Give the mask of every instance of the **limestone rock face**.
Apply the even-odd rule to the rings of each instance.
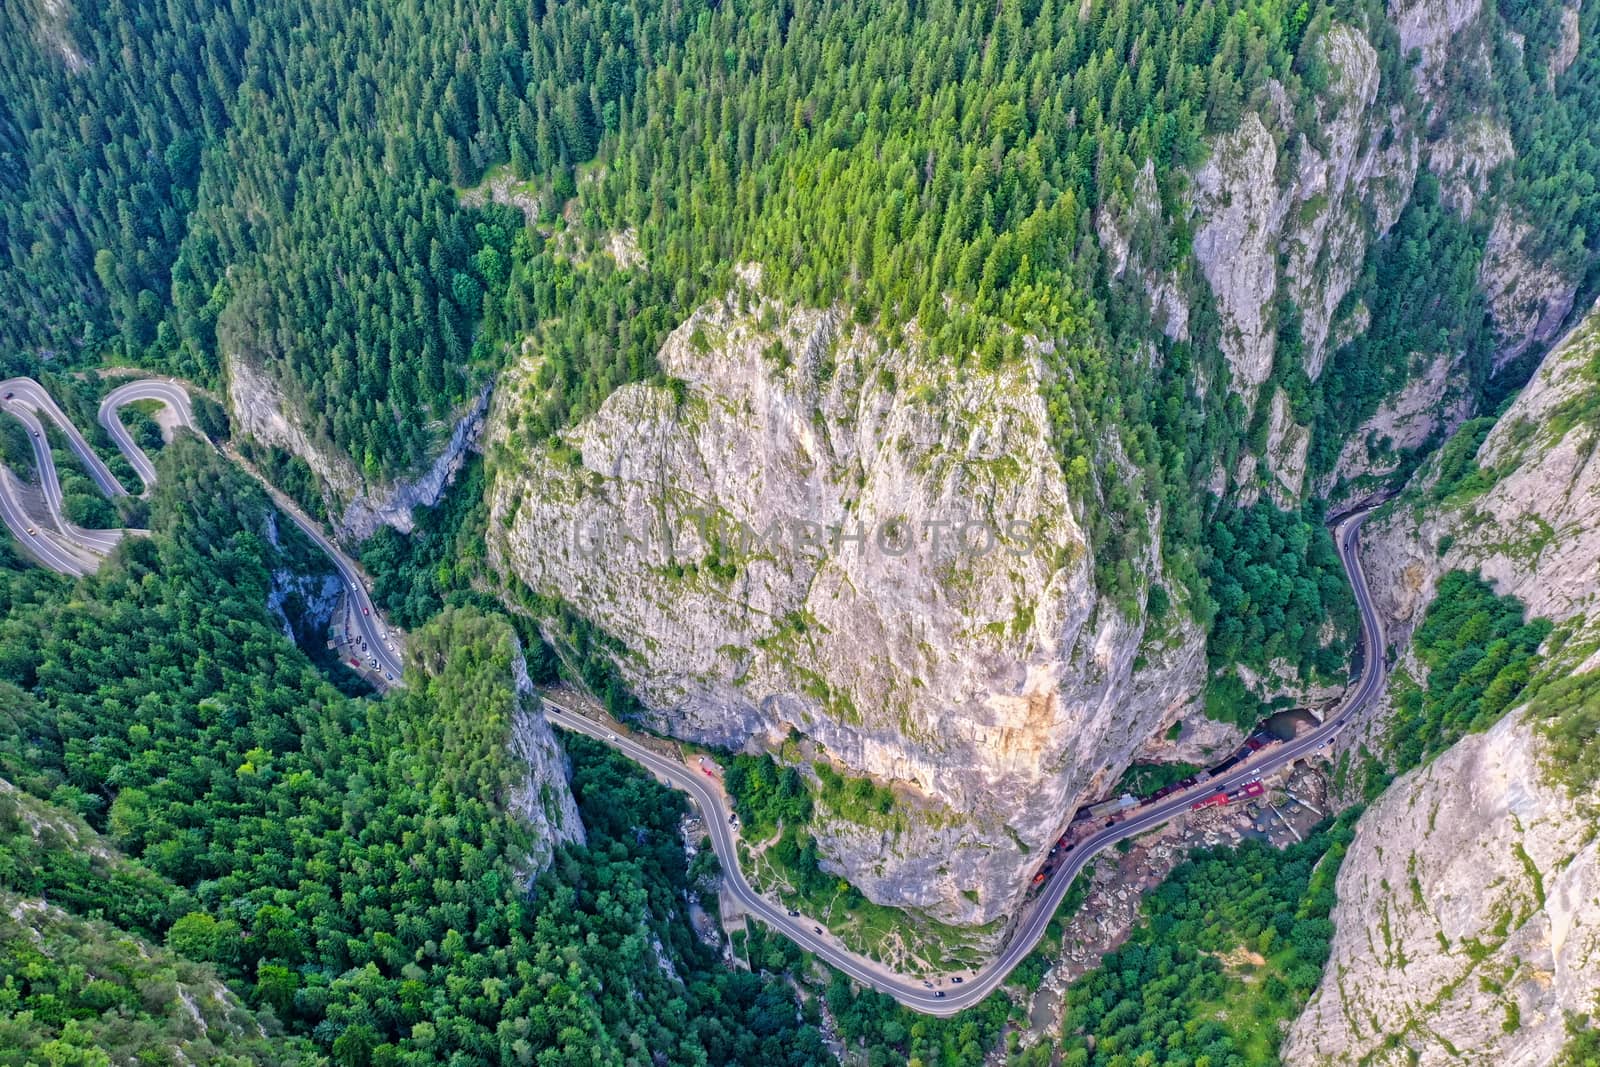
[[[1458,1050],[1471,1050],[1473,1062],[1539,1067],[1552,1063],[1565,1038],[1564,1012],[1590,1012],[1600,984],[1600,856],[1587,819],[1575,817],[1570,797],[1543,782],[1533,726],[1513,713],[1485,734],[1469,736],[1430,764],[1398,779],[1362,818],[1337,880],[1336,935],[1323,983],[1292,1030],[1283,1052],[1284,1062],[1309,1065],[1364,1062],[1383,1065],[1459,1063]],[[1383,1048],[1389,1034],[1404,1035],[1401,1047]]]
[[[311,439],[299,422],[277,382],[248,359],[232,355],[225,360],[228,407],[240,431],[265,444],[279,446],[304,459],[331,492],[329,510],[341,535],[361,541],[385,523],[405,533],[413,528],[412,510],[435,504],[462,464],[482,429],[490,393],[487,386],[459,416],[444,446],[425,470],[389,483],[371,483],[342,450]]]
[[[1466,68],[1485,80],[1497,77],[1482,0],[1421,0],[1391,3],[1389,11],[1405,53],[1418,49],[1414,97],[1403,103],[1384,84],[1378,53],[1361,27],[1335,22],[1319,41],[1329,85],[1309,100],[1291,101],[1284,87],[1272,82],[1235,129],[1213,139],[1208,159],[1193,178],[1189,208],[1195,262],[1215,302],[1230,387],[1253,410],[1258,402],[1273,403],[1271,437],[1259,455],[1242,456],[1225,478],[1242,502],[1254,501],[1263,490],[1280,505],[1304,498],[1304,427],[1289,425],[1266,383],[1296,372],[1279,364],[1279,335],[1287,326],[1298,329],[1300,369],[1315,382],[1333,352],[1367,328],[1368,309],[1349,301],[1374,247],[1398,222],[1423,167],[1438,179],[1443,203],[1490,231],[1478,278],[1495,323],[1501,365],[1555,337],[1571,310],[1577,279],[1533,250],[1529,225],[1493,199],[1495,173],[1515,155],[1503,116],[1453,112],[1444,105]],[[1436,374],[1432,353],[1418,353],[1414,369],[1427,372],[1388,415],[1382,412],[1357,436],[1396,439],[1384,424],[1395,419],[1445,429],[1464,416],[1452,375]],[[1115,272],[1139,266],[1139,197],[1134,195],[1124,223],[1097,216],[1097,230]],[[1395,469],[1389,451],[1354,448],[1341,457],[1337,477],[1319,480],[1317,489]],[[1140,268],[1157,326],[1176,337],[1162,308],[1167,276]],[[1443,409],[1433,421],[1403,414],[1431,406]]]
[[[1369,246],[1397,222],[1418,169],[1418,142],[1410,116],[1378,107],[1378,53],[1358,29],[1336,23],[1321,42],[1334,79],[1316,103],[1318,117],[1316,138],[1295,133],[1289,160],[1271,130],[1294,130],[1294,113],[1281,86],[1273,85],[1274,115],[1247,114],[1236,130],[1213,141],[1211,156],[1194,177],[1195,255],[1222,317],[1222,352],[1229,362],[1230,386],[1249,403],[1273,371],[1278,325],[1273,305],[1281,270],[1286,295],[1298,310],[1305,371],[1314,380],[1322,372],[1339,307],[1360,275]]]
[[[1298,165],[1293,185],[1284,192],[1290,202],[1284,243],[1289,297],[1300,310],[1305,372],[1313,381],[1319,376],[1329,350],[1328,339],[1336,311],[1360,275],[1369,246],[1395,224],[1408,196],[1418,167],[1416,139],[1407,132],[1408,120],[1402,112],[1375,109],[1380,81],[1377,52],[1363,35],[1347,25],[1334,25],[1324,39],[1323,50],[1336,78],[1321,104],[1316,143],[1302,133],[1298,138]],[[1396,130],[1400,135],[1389,139],[1372,135],[1378,127]]]
[[[1563,5],[1561,16],[1561,41],[1555,53],[1551,58],[1549,72],[1552,83],[1554,79],[1565,73],[1576,59],[1580,45],[1580,3],[1576,0]]]
[[[1007,911],[1045,843],[1077,804],[1110,783],[1133,754],[1192,759],[1228,740],[1190,716],[1205,670],[1200,638],[1186,622],[1156,635],[1110,606],[1095,588],[1080,511],[1056,458],[1040,393],[1046,359],[989,372],[932,358],[914,333],[890,350],[832,309],[785,307],[763,297],[751,271],[736,292],[693,313],[659,356],[672,385],[625,385],[553,449],[522,443],[515,430],[521,390],[534,388],[538,353],[505,375],[492,416],[491,558],[534,591],[562,597],[619,644],[615,659],[662,731],[730,746],[776,750],[793,729],[850,772],[893,783],[911,798],[909,825],[886,829],[819,820],[823,860],[878,902],[915,906],[951,923],[982,924]],[[1394,469],[1392,454],[1464,419],[1453,353],[1417,357],[1415,382],[1369,421],[1331,479],[1308,485],[1309,430],[1297,421],[1275,357],[1287,307],[1297,313],[1304,374],[1320,376],[1330,353],[1367,327],[1367,308],[1349,299],[1371,249],[1396,223],[1423,164],[1437,169],[1449,204],[1466,214],[1484,210],[1505,129],[1472,116],[1431,126],[1385,92],[1377,51],[1362,28],[1335,23],[1320,42],[1329,83],[1312,101],[1291,101],[1282,86],[1269,86],[1231,132],[1216,137],[1173,220],[1149,165],[1097,209],[1092,223],[1111,275],[1148,304],[1154,329],[1186,339],[1192,303],[1206,286],[1220,322],[1227,381],[1196,385],[1235,391],[1263,421],[1262,445],[1217,468],[1214,491],[1296,508],[1309,492]],[[1434,63],[1487,60],[1470,32],[1482,4],[1429,2],[1392,8],[1402,36]],[[950,532],[972,520],[1029,530],[1030,553],[952,554]],[[1151,237],[1179,224],[1194,236],[1192,261]],[[1323,698],[1274,670],[1252,688]],[[905,526],[915,536],[904,552],[889,552],[876,538]],[[1159,582],[1163,563],[1152,551],[1137,568]],[[1184,718],[1176,745],[1149,740]]]
[[[344,588],[336,574],[325,574],[313,576],[301,575],[285,569],[272,572],[272,584],[268,597],[268,607],[278,619],[286,636],[294,641],[298,632],[314,635],[322,634],[336,609]],[[288,609],[292,597],[296,611],[291,615]]]
[[[1280,388],[1273,393],[1269,417],[1269,433],[1265,459],[1273,480],[1268,488],[1269,494],[1280,508],[1290,509],[1296,507],[1302,494],[1310,436],[1309,430],[1295,423],[1287,394]]]
[[[1324,979],[1285,1045],[1285,1063],[1444,1064],[1470,1049],[1475,1063],[1549,1064],[1564,1041],[1564,1013],[1592,1011],[1600,986],[1600,859],[1591,833],[1597,813],[1545,780],[1537,731],[1518,708],[1485,734],[1468,736],[1436,759],[1397,780],[1362,818],[1338,879],[1333,952]],[[1575,674],[1600,669],[1593,639],[1600,634],[1600,471],[1593,414],[1600,389],[1600,315],[1594,312],[1560,344],[1488,436],[1477,454],[1476,484],[1413,508],[1405,501],[1363,531],[1363,562],[1390,641],[1401,647],[1422,616],[1441,575],[1453,569],[1479,570],[1501,593],[1514,593],[1536,614],[1577,627]],[[1436,484],[1437,471],[1426,467],[1417,477],[1423,491]]]
[[[1277,145],[1258,114],[1251,112],[1235,131],[1217,138],[1210,158],[1195,176],[1194,208],[1204,221],[1193,239],[1195,256],[1215,296],[1223,327],[1221,345],[1231,371],[1231,386],[1250,401],[1271,373],[1275,338],[1267,308],[1276,291],[1277,273],[1276,240],[1283,216],[1276,184]]]
[[[1595,560],[1600,559],[1600,454],[1594,447],[1594,429],[1562,415],[1600,387],[1587,368],[1600,350],[1600,318],[1593,309],[1548,357],[1486,439],[1476,458],[1480,467],[1493,472],[1493,486],[1452,508],[1416,510],[1402,507],[1368,528],[1363,556],[1378,608],[1402,632],[1409,632],[1432,597],[1437,577],[1452,569],[1477,569],[1501,591],[1517,595],[1533,614],[1563,620],[1600,611],[1600,582],[1596,581]]]
[[[625,385],[566,436],[578,459],[519,445],[509,423],[520,386],[514,373],[492,419],[491,559],[536,591],[561,596],[622,644],[616,660],[661,730],[689,739],[774,750],[795,730],[852,774],[873,776],[908,793],[905,823],[886,828],[815,826],[824,860],[877,902],[920,908],[945,921],[982,925],[1007,911],[1078,802],[1106,787],[1158,725],[1170,723],[1198,691],[1205,666],[1201,635],[1185,621],[1156,636],[1096,593],[1085,535],[1050,438],[1038,355],[992,372],[932,357],[913,332],[901,347],[889,350],[831,310],[782,307],[743,284],[723,300],[697,310],[669,339],[658,358],[677,386]],[[1141,566],[1159,577],[1154,554]]]
[[[1441,353],[1422,360],[1423,369],[1412,376],[1403,388],[1391,397],[1345,441],[1334,469],[1317,488],[1325,496],[1340,482],[1390,474],[1398,468],[1402,451],[1417,449],[1436,433],[1455,429],[1472,411],[1464,373],[1451,354]]]
[[[520,644],[517,642],[512,658],[513,678],[518,699],[511,723],[511,751],[528,769],[528,776],[512,791],[508,808],[535,832],[532,837],[540,850],[530,856],[532,876],[549,863],[557,846],[564,843],[584,843],[586,836],[569,784],[569,771],[565,754],[556,741],[552,727],[539,709]]]
[[[1509,208],[1501,208],[1490,233],[1480,269],[1480,284],[1488,298],[1500,344],[1496,362],[1501,365],[1519,356],[1532,345],[1553,340],[1572,309],[1578,283],[1548,261],[1531,256],[1525,246],[1533,232],[1531,225],[1515,216]]]
[[[1390,20],[1399,33],[1401,54],[1408,54],[1415,48],[1422,54],[1418,74],[1425,88],[1435,80],[1442,65],[1451,59],[1454,39],[1479,18],[1483,8],[1483,0],[1390,0],[1388,11]]]
[[[1281,87],[1275,87],[1273,114],[1248,113],[1235,131],[1215,139],[1209,159],[1195,176],[1193,207],[1198,224],[1193,253],[1217,302],[1223,325],[1222,348],[1230,366],[1232,388],[1250,401],[1272,373],[1278,326],[1273,300],[1279,291],[1280,258],[1285,296],[1299,309],[1305,373],[1315,380],[1326,360],[1336,312],[1360,275],[1369,245],[1392,227],[1406,202],[1418,167],[1417,138],[1408,115],[1376,107],[1380,83],[1377,53],[1357,29],[1343,24],[1332,26],[1320,44],[1333,76],[1330,86],[1315,102],[1318,116],[1315,137],[1295,133],[1288,167],[1280,141],[1294,126],[1294,113]]]
[[[1485,115],[1475,115],[1463,121],[1428,147],[1428,169],[1440,180],[1442,200],[1464,217],[1470,217],[1495,169],[1515,157],[1509,131],[1504,123]]]
[[[1154,762],[1186,762],[1204,767],[1215,763],[1237,749],[1246,737],[1245,731],[1231,723],[1216,721],[1201,715],[1192,715],[1182,720],[1179,735],[1171,740],[1163,733],[1153,736],[1138,753],[1139,760]]]
[[[1115,201],[1098,209],[1095,216],[1096,232],[1113,278],[1133,275],[1141,284],[1157,328],[1173,340],[1189,340],[1189,297],[1174,269],[1145,264],[1146,250],[1136,244],[1136,236],[1162,225],[1161,210],[1154,169],[1154,160],[1148,160],[1135,177],[1132,195],[1126,203]]]

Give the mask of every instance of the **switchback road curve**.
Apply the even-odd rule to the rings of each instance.
[[[128,494],[41,384],[29,378],[14,378],[0,381],[0,411],[19,421],[27,429],[49,524],[40,524],[30,518],[21,500],[23,485],[9,469],[0,468],[0,515],[25,551],[53,570],[75,576],[87,574],[98,566],[99,559],[114,549],[126,530],[88,530],[68,522],[63,513],[63,494],[45,431],[45,422],[53,424],[101,492],[112,498]]]
[[[685,765],[666,758],[546,697],[545,705],[560,713],[548,717],[552,724],[587,735],[609,745],[691,795],[701,811],[730,891],[751,914],[858,982],[889,995],[913,1010],[933,1016],[951,1016],[981,1001],[1003,983],[1014,968],[1034,950],[1073,881],[1095,857],[1118,842],[1144,833],[1189,810],[1194,799],[1223,790],[1232,791],[1308,756],[1332,740],[1352,718],[1381,693],[1385,679],[1383,631],[1373,605],[1359,557],[1359,532],[1367,510],[1344,517],[1334,526],[1335,543],[1356,597],[1361,623],[1361,677],[1318,728],[1266,751],[1255,760],[1147,807],[1135,809],[1122,821],[1102,829],[1073,848],[1017,925],[999,955],[960,985],[945,983],[939,991],[925,987],[923,977],[886,977],[883,967],[850,951],[810,917],[789,915],[787,908],[755,891],[745,877],[738,860],[737,842],[721,797]]]
[[[129,530],[90,531],[68,524],[60,512],[61,488],[38,418],[41,414],[56,426],[103,493],[112,497],[127,493],[45,389],[33,379],[15,378],[0,382],[0,406],[29,429],[43,493],[54,528],[34,522],[20,500],[20,484],[12,472],[0,465],[0,516],[22,547],[48,568],[76,577],[90,573]],[[387,675],[397,680],[402,677],[402,657],[398,650],[398,633],[391,634],[369,595],[358,568],[298,506],[252,471],[274,502],[332,562],[355,609],[352,614],[371,655]],[[97,418],[143,482],[146,494],[156,481],[155,467],[119,418],[121,407],[140,400],[155,401],[167,407],[176,423],[198,434],[187,388],[172,380],[148,378],[132,380],[110,391],[101,402]]]
[[[1384,640],[1359,558],[1359,531],[1367,511],[1345,516],[1334,527],[1336,545],[1354,592],[1361,620],[1362,676],[1320,727],[1270,750],[1247,764],[1147,807],[1136,809],[1121,822],[1104,827],[1073,849],[1019,922],[999,955],[968,980],[933,991],[919,977],[887,976],[883,967],[848,950],[819,924],[759,894],[747,881],[738,861],[737,842],[721,797],[684,764],[663,757],[546,696],[553,724],[602,741],[690,794],[701,810],[730,890],[749,912],[861,984],[887,994],[919,1013],[948,1017],[978,1003],[999,986],[1038,943],[1075,878],[1098,855],[1122,840],[1138,836],[1185,812],[1196,797],[1235,789],[1311,754],[1327,743],[1381,692],[1385,679]],[[37,415],[54,422],[99,487],[110,497],[126,493],[40,384],[25,378],[0,382],[4,410],[29,428],[47,507],[57,529],[38,527],[19,500],[16,476],[0,464],[0,516],[20,543],[47,567],[73,576],[89,573],[127,531],[83,531],[60,517],[60,488]],[[387,649],[391,637],[371,601],[357,567],[293,502],[262,480],[273,501],[331,559],[359,614],[354,616],[375,659],[397,679],[402,675],[400,657]],[[98,418],[148,488],[155,483],[155,468],[129,435],[118,414],[121,407],[141,399],[166,404],[179,424],[194,429],[188,394],[178,382],[143,378],[118,387],[103,400]]]

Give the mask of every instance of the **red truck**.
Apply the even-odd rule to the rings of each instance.
[[[1197,801],[1191,804],[1191,811],[1199,811],[1212,806],[1226,806],[1228,799],[1227,793],[1219,791],[1215,794]]]

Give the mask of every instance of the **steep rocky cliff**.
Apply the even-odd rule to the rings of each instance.
[[[565,753],[556,742],[553,729],[539,708],[520,643],[512,636],[512,666],[515,700],[510,726],[512,752],[528,769],[527,777],[512,790],[509,808],[534,830],[533,840],[539,842],[540,850],[530,857],[530,877],[547,865],[558,845],[569,843],[583,844],[585,831],[568,782],[569,774]]]
[[[1200,221],[1193,250],[1214,295],[1224,327],[1222,343],[1232,374],[1231,386],[1251,400],[1273,372],[1279,309],[1273,299],[1280,287],[1300,313],[1306,375],[1316,380],[1324,364],[1336,313],[1359,275],[1368,246],[1391,228],[1408,198],[1419,160],[1414,116],[1378,105],[1380,82],[1378,55],[1366,35],[1354,26],[1334,25],[1323,39],[1322,52],[1332,73],[1328,89],[1311,101],[1317,119],[1308,130],[1298,131],[1294,105],[1279,87],[1267,95],[1272,105],[1264,112],[1248,113],[1237,131],[1217,139],[1207,164],[1197,173],[1194,206]],[[1299,492],[1298,474],[1288,491]]]
[[[421,699],[445,710],[443,730],[461,729],[469,733],[482,724],[505,736],[505,744],[518,764],[503,783],[505,806],[533,830],[526,839],[530,849],[523,861],[523,873],[530,880],[548,865],[560,845],[585,841],[585,830],[569,786],[569,766],[533,691],[521,642],[510,624],[500,615],[485,615],[472,609],[448,608],[412,635],[407,653],[416,673],[407,675],[420,689]],[[440,743],[448,746],[453,740],[447,736]]]
[[[1368,525],[1364,560],[1379,609],[1390,621],[1391,641],[1405,636],[1431,598],[1438,576],[1452,569],[1479,569],[1498,589],[1520,597],[1532,613],[1560,621],[1584,618],[1600,609],[1594,561],[1600,558],[1600,458],[1596,457],[1593,400],[1600,383],[1594,360],[1600,349],[1600,315],[1594,308],[1544,361],[1527,387],[1481,442],[1469,476],[1446,488],[1442,501],[1421,491],[1438,487],[1437,463],[1419,472],[1417,491]]]
[[[457,418],[433,460],[424,469],[388,482],[367,477],[348,456],[333,445],[313,440],[274,378],[246,357],[230,356],[225,363],[228,407],[240,431],[262,443],[280,447],[305,460],[319,478],[337,529],[343,535],[360,541],[385,523],[405,533],[412,529],[412,509],[434,505],[465,460],[468,450],[475,444],[487,412],[490,390],[486,386]]]
[[[1486,733],[1468,737],[1430,764],[1398,780],[1363,817],[1338,879],[1333,952],[1321,986],[1289,1037],[1283,1062],[1297,1064],[1382,1064],[1478,1062],[1533,1066],[1551,1064],[1565,1039],[1565,1012],[1589,1013],[1600,990],[1600,863],[1591,818],[1580,817],[1566,791],[1547,782],[1538,760],[1539,742],[1531,723],[1513,714]]]
[[[673,386],[627,385],[567,435],[573,454],[511,448],[517,384],[504,389],[491,437],[504,446],[491,495],[491,556],[532,589],[565,597],[626,647],[619,663],[661,730],[740,749],[752,741],[774,748],[796,730],[855,773],[877,776],[914,793],[906,826],[871,830],[825,819],[813,827],[824,855],[875,901],[923,908],[944,920],[983,924],[1003,912],[1079,801],[1105,787],[1146,737],[1167,727],[1198,689],[1203,668],[1201,634],[1186,620],[1157,633],[1095,592],[1085,536],[1051,442],[1037,358],[988,373],[932,357],[915,334],[891,350],[832,310],[790,308],[761,296],[752,271],[746,284],[689,317],[659,355]],[[1154,554],[1143,562],[1148,574],[1161,574]]]
[[[1473,402],[1462,370],[1454,353],[1438,353],[1418,359],[1423,368],[1392,396],[1344,442],[1333,470],[1320,481],[1317,491],[1325,495],[1342,482],[1353,483],[1357,492],[1386,485],[1386,477],[1399,469],[1401,454],[1420,449],[1438,433],[1455,428],[1472,413]]]
[[[1390,4],[1391,26],[1332,25],[1320,42],[1328,86],[1308,100],[1295,102],[1275,83],[1234,131],[1216,138],[1190,197],[1193,253],[1219,317],[1230,388],[1252,407],[1269,402],[1265,446],[1244,456],[1229,480],[1243,501],[1265,492],[1282,507],[1345,482],[1394,471],[1396,452],[1418,448],[1436,433],[1449,431],[1471,412],[1458,350],[1416,352],[1401,379],[1402,392],[1351,434],[1333,469],[1314,487],[1305,486],[1308,422],[1290,410],[1286,387],[1298,372],[1317,383],[1334,351],[1366,330],[1370,320],[1361,289],[1367,258],[1396,225],[1421,173],[1439,182],[1441,200],[1484,236],[1477,279],[1494,326],[1497,368],[1556,336],[1572,309],[1580,273],[1528,250],[1533,231],[1518,207],[1498,198],[1494,178],[1516,157],[1504,115],[1482,105],[1465,110],[1449,102],[1468,78],[1485,84],[1503,76],[1493,60],[1492,37],[1501,31],[1479,0]],[[1146,270],[1140,276],[1159,325],[1175,337],[1170,306],[1193,303],[1173,300],[1169,278]],[[1395,33],[1401,54],[1419,56],[1408,93],[1397,91],[1395,66],[1385,69],[1374,43]],[[1292,320],[1298,332],[1298,356],[1286,365],[1280,331]],[[1139,261],[1139,250],[1113,247],[1113,264]]]
[[[1291,1035],[1284,1058],[1290,1063],[1447,1063],[1470,1051],[1475,1063],[1550,1064],[1565,1038],[1565,1014],[1591,1011],[1600,988],[1600,861],[1596,853],[1594,800],[1577,800],[1553,781],[1536,721],[1520,708],[1484,734],[1468,736],[1431,763],[1398,779],[1363,817],[1338,879],[1333,954],[1321,986]],[[1583,675],[1600,669],[1593,638],[1600,632],[1600,467],[1595,446],[1600,437],[1600,313],[1594,311],[1544,362],[1534,379],[1482,443],[1466,476],[1442,485],[1437,463],[1423,470],[1406,498],[1367,529],[1363,557],[1392,641],[1403,646],[1446,570],[1479,570],[1501,593],[1515,593],[1535,613],[1577,632],[1551,664],[1551,674]],[[1368,736],[1376,746],[1382,722]]]
[[[1119,609],[1097,584],[1083,497],[1061,468],[1042,388],[1049,374],[1048,346],[992,370],[933,356],[913,327],[892,344],[835,307],[803,307],[770,298],[752,267],[732,291],[689,314],[658,355],[667,384],[626,384],[552,446],[518,434],[519,421],[542,399],[538,345],[502,376],[491,417],[491,558],[534,592],[562,599],[617,642],[616,661],[659,730],[732,747],[774,750],[795,731],[851,772],[896,785],[909,817],[895,829],[849,825],[824,812],[814,829],[826,865],[879,902],[922,908],[943,921],[983,924],[1008,911],[1048,842],[1079,803],[1109,786],[1133,755],[1198,758],[1238,737],[1196,714],[1206,675],[1203,634],[1181,603],[1159,624]],[[1393,6],[1390,25],[1334,22],[1319,29],[1320,76],[1298,101],[1275,81],[1251,97],[1236,128],[1213,139],[1178,204],[1164,203],[1151,164],[1098,208],[1092,222],[1115,293],[1143,302],[1154,332],[1189,340],[1199,315],[1215,316],[1225,380],[1193,382],[1208,404],[1236,394],[1245,413],[1235,461],[1219,466],[1211,490],[1243,505],[1262,497],[1293,510],[1314,491],[1396,470],[1395,452],[1421,446],[1471,413],[1475,401],[1456,350],[1417,352],[1392,396],[1311,486],[1313,418],[1304,390],[1370,321],[1360,294],[1375,250],[1401,217],[1425,168],[1439,180],[1441,198],[1481,233],[1506,214],[1494,178],[1513,152],[1504,118],[1443,106],[1461,69],[1491,79],[1492,11],[1467,0]],[[1507,354],[1549,338],[1576,284],[1556,269],[1517,272],[1525,235],[1507,221],[1478,278]],[[951,534],[968,528],[1026,531],[1027,551],[1002,537],[987,555],[960,550]],[[1137,586],[1170,582],[1158,547],[1136,560]],[[1290,675],[1260,685],[1300,699],[1332,696]],[[1117,453],[1117,426],[1078,427]],[[1172,234],[1190,234],[1192,253],[1171,254]],[[1395,48],[1422,56],[1412,77]],[[1159,506],[1134,494],[1155,529]],[[1291,325],[1298,339],[1288,360],[1282,338]],[[1183,719],[1176,743],[1156,740]]]

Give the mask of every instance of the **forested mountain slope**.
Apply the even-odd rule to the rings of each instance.
[[[209,965],[192,956],[211,928],[200,914],[185,917],[194,899],[151,871],[127,860],[78,818],[0,779],[0,971],[8,996],[0,1014],[0,1063],[91,1062],[98,1052],[121,1064],[158,1050],[198,1063],[219,1062],[224,1050],[239,1063],[301,1063],[311,1059],[310,1042],[285,1037],[270,1014],[250,1011]],[[161,931],[170,932],[171,950],[152,943]],[[22,699],[20,692],[6,691],[8,702]]]
[[[687,866],[679,830],[684,801],[596,749],[583,749],[570,772],[518,682],[521,645],[503,614],[451,609],[410,636],[416,665],[404,690],[383,701],[339,694],[283,634],[267,605],[275,573],[296,568],[309,550],[278,530],[261,491],[199,442],[184,438],[162,453],[149,538],[130,538],[100,574],[73,584],[32,569],[0,569],[0,893],[9,914],[0,917],[0,1036],[0,1062],[95,1062],[93,1049],[131,1057],[192,1055],[192,1062],[427,1062],[647,1063],[656,1051],[675,1063],[821,1064],[831,1060],[784,985],[723,969],[682,915]]]
[[[812,304],[838,298],[888,327],[914,319],[950,353],[1019,344],[984,328],[987,320],[1108,349],[1100,358],[1127,361],[1146,321],[1106,286],[1131,265],[1163,286],[1160,323],[1194,300],[1192,246],[1215,295],[1220,324],[1194,324],[1197,355],[1219,340],[1245,393],[1264,383],[1278,325],[1304,347],[1313,409],[1333,315],[1362,273],[1367,248],[1409,200],[1418,158],[1443,176],[1452,205],[1478,208],[1467,245],[1521,255],[1552,276],[1546,302],[1525,285],[1491,284],[1506,349],[1517,350],[1588,268],[1593,217],[1581,18],[1456,6],[1099,3],[1084,8],[1027,0],[996,5],[538,4],[299,6],[130,3],[92,11],[31,0],[7,7],[5,66],[5,284],[24,314],[7,323],[10,355],[96,353],[104,344],[211,379],[233,358],[264,367],[344,497],[417,466],[499,360],[502,342],[575,300],[549,344],[560,389],[544,429],[559,427],[627,379],[651,375],[658,341],[701,298],[719,294],[739,259],[760,259],[787,297]],[[625,279],[573,262],[551,212],[577,191],[571,230],[636,226],[647,273]],[[454,195],[503,166],[534,181],[522,202],[547,222],[523,234],[515,210],[464,211]],[[1175,382],[1120,396],[1116,422],[1162,425],[1138,409],[1193,384],[1181,365]],[[1088,365],[1076,403],[1097,418],[1123,382]],[[1229,149],[1228,211],[1206,210],[1222,190],[1202,167],[1220,134]],[[1462,298],[1454,253],[1437,259],[1425,302]],[[1299,173],[1287,199],[1253,186],[1262,157]],[[1278,301],[1271,269],[1248,253],[1297,243]],[[1360,409],[1378,398],[1344,374],[1327,406]],[[1417,231],[1436,253],[1463,240],[1419,218]],[[1497,162],[1512,190],[1484,206],[1480,188]],[[1228,248],[1231,278],[1220,281],[1208,249]],[[1107,318],[1113,343],[1081,329]],[[1376,374],[1358,352],[1345,370]],[[1217,434],[1195,451],[1221,452]]]
[[[336,525],[358,536],[435,498],[472,439],[496,381],[487,488],[498,577],[549,621],[606,632],[596,664],[639,690],[656,725],[707,740],[776,746],[793,730],[842,773],[899,785],[917,816],[887,827],[826,811],[816,827],[823,857],[878,899],[981,925],[1002,914],[1075,804],[1110,784],[1139,747],[1182,721],[1181,755],[1224,747],[1268,700],[1331,693],[1351,621],[1313,497],[1356,498],[1513,388],[1594,276],[1600,193],[1595,187],[1596,8],[1540,4],[1117,0],[535,3],[122,3],[92,10],[31,0],[6,6],[0,74],[0,298],[28,313],[7,318],[3,359],[23,369],[115,358],[173,370],[218,387],[270,466],[326,493]],[[977,566],[850,547],[745,551],[681,528],[689,507],[762,530],[784,521],[1017,524],[1034,551],[991,554]],[[651,548],[578,558],[573,523],[641,519]]]
[[[752,738],[804,770],[817,762],[902,789],[895,821],[819,806],[810,826],[824,862],[876,901],[927,909],[944,921],[983,924],[1006,912],[1076,804],[1105,790],[1140,747],[1182,721],[1179,752],[1198,760],[1234,741],[1268,701],[1336,693],[1353,618],[1314,498],[1352,502],[1411,466],[1464,416],[1497,403],[1592,281],[1590,139],[1581,129],[1596,70],[1592,11],[1556,20],[1483,6],[1056,5],[1000,4],[991,18],[963,5],[816,8],[803,22],[720,8],[680,61],[685,77],[645,83],[644,130],[625,126],[586,182],[547,261],[620,293],[665,283],[692,306],[655,354],[653,378],[617,388],[591,409],[584,362],[633,367],[640,320],[550,301],[501,380],[489,434],[492,558],[541,597],[560,597],[621,644],[609,654],[662,730],[738,747]],[[973,519],[1028,532],[980,559],[931,538]],[[909,552],[887,551],[873,536],[902,522],[914,533]],[[821,544],[793,536],[796,520],[819,524]]]

